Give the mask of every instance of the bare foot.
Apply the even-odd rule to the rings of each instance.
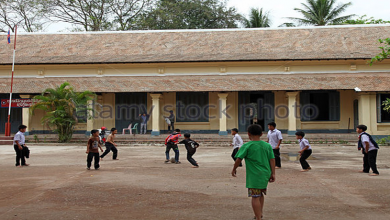
[[[281,167],[275,167],[275,169],[281,169]]]
[[[308,169],[304,169],[299,172],[308,172],[310,170]]]
[[[380,174],[373,173],[371,174],[368,175],[370,176],[378,176]]]

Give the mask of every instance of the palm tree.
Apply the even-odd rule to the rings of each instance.
[[[46,112],[46,114],[42,119],[42,123],[51,126],[55,127],[54,131],[59,134],[59,142],[61,143],[70,141],[72,137],[74,130],[74,126],[78,123],[78,119],[77,114],[81,112],[84,114],[84,119],[92,117],[86,113],[92,110],[88,105],[89,101],[94,99],[96,95],[89,91],[79,92],[75,92],[73,87],[67,82],[66,82],[54,89],[48,88],[40,95],[35,96],[34,99],[39,101],[30,108],[31,114],[33,114],[36,109],[40,109]]]
[[[260,9],[252,8],[250,13],[249,20],[245,18],[244,17],[243,23],[246,29],[247,28],[255,28],[266,27],[270,27],[271,23],[270,19],[269,18],[269,12],[263,12],[263,8]]]
[[[340,16],[348,7],[353,4],[350,2],[346,3],[335,6],[337,0],[307,0],[307,4],[302,3],[303,9],[297,8],[293,8],[302,14],[304,18],[299,18],[289,17],[289,19],[296,21],[302,25],[308,25],[323,26],[331,24],[340,24],[356,15],[353,14],[344,16]]]

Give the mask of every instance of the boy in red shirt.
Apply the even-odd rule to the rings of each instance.
[[[167,137],[165,140],[166,150],[165,155],[166,153],[166,158],[165,163],[168,163],[170,159],[169,154],[169,153],[172,148],[175,153],[175,162],[176,164],[180,164],[181,163],[179,160],[179,150],[177,145],[179,141],[179,137],[181,137],[180,129],[175,129],[175,132]]]

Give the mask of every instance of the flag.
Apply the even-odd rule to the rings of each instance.
[[[8,31],[7,40],[8,44],[12,43],[11,42],[10,34],[10,30]]]

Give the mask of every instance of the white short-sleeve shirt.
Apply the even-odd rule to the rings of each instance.
[[[279,141],[283,139],[281,131],[280,131],[276,129],[272,130],[269,130],[268,133],[267,137],[269,141],[269,144],[273,147],[271,148],[275,149],[279,142]]]
[[[367,151],[377,150],[377,149],[370,140],[368,136],[369,135],[365,135],[361,133],[360,135],[361,139],[364,149],[366,148],[365,142],[366,144],[368,141],[369,145],[369,150]]]
[[[14,137],[14,142],[13,140],[14,145],[18,145],[16,143],[16,141],[18,141],[20,145],[24,145],[25,143],[25,138],[24,133],[23,133],[19,131],[19,132],[16,133]]]
[[[309,146],[308,150],[311,150],[312,149],[310,143],[309,145],[309,141],[307,139],[303,138],[299,141],[300,147],[301,151],[302,150],[307,146]]]
[[[232,142],[233,148],[233,149],[238,148],[239,148],[243,145],[243,141],[240,135],[239,134],[235,134],[233,138],[233,144]]]

